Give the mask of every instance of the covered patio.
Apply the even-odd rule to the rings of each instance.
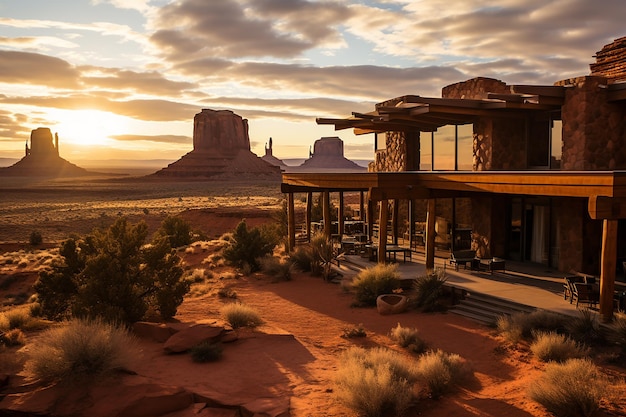
[[[427,215],[425,233],[425,249],[424,262],[425,268],[432,269],[435,265],[435,203],[438,198],[508,195],[567,197],[586,200],[589,216],[593,219],[602,221],[602,244],[600,268],[600,294],[599,311],[604,321],[611,321],[614,308],[613,302],[617,259],[617,240],[618,220],[626,218],[626,172],[617,171],[458,171],[453,172],[413,171],[407,172],[331,173],[284,173],[281,187],[282,192],[287,194],[288,240],[290,251],[296,245],[296,231],[294,201],[294,194],[320,192],[323,196],[324,233],[330,238],[332,232],[330,226],[330,193],[338,193],[342,202],[344,192],[362,192],[362,205],[367,206],[365,220],[368,226],[366,230],[370,237],[376,219],[370,214],[374,212],[374,205],[378,205],[378,236],[376,242],[378,249],[378,262],[386,262],[386,248],[388,240],[389,201],[406,200],[411,201],[422,199],[427,201]],[[310,233],[310,204],[307,203],[306,230]],[[338,229],[341,236],[343,217],[340,212]]]

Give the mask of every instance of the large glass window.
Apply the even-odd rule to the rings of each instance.
[[[473,124],[465,125],[448,125],[440,127],[437,131],[430,133],[424,132],[420,137],[420,170],[472,170],[473,166]]]

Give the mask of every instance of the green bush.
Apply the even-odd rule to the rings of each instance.
[[[166,237],[158,235],[150,244],[146,244],[147,226],[144,221],[132,226],[125,218],[120,218],[106,230],[97,230],[83,238],[70,238],[63,243],[60,250],[61,259],[53,263],[51,270],[42,271],[35,286],[42,313],[45,317],[56,320],[71,316],[92,318],[99,317],[111,322],[132,323],[142,319],[149,309],[159,312],[162,318],[167,319],[173,317],[185,294],[189,291],[190,284],[184,277],[180,259],[171,247]]]
[[[425,341],[420,337],[417,329],[412,328],[402,327],[399,322],[396,327],[391,330],[390,335],[391,339],[398,343],[402,347],[414,353],[420,354],[426,351],[427,345]]]
[[[267,255],[272,253],[278,242],[275,235],[263,233],[261,229],[257,228],[248,229],[245,221],[241,221],[236,228],[233,234],[228,246],[224,248],[223,253],[224,259],[231,264],[242,269],[246,264],[250,267],[252,272],[258,271],[260,267],[259,259]]]
[[[172,248],[177,248],[189,245],[192,241],[192,230],[190,224],[182,218],[174,216],[167,216],[162,222],[160,228],[157,232],[158,235],[167,237]]]
[[[426,274],[421,276],[416,279],[413,285],[416,295],[415,303],[417,307],[420,307],[422,311],[426,312],[439,311],[445,309],[440,300],[445,282],[447,279],[444,269],[437,268],[432,271],[428,271]]]
[[[535,340],[531,343],[530,348],[531,352],[540,360],[546,362],[550,361],[563,362],[569,359],[585,357],[588,353],[588,349],[578,343],[572,339],[566,336],[552,332],[535,332]]]
[[[254,328],[260,326],[263,322],[257,310],[244,304],[238,303],[229,303],[222,307],[221,313],[227,322],[231,325],[233,329],[244,327]]]
[[[322,275],[325,280],[330,278],[332,262],[335,256],[335,253],[332,242],[323,234],[317,234],[312,236],[309,244],[312,258],[311,267],[311,273],[318,275]]]
[[[297,246],[294,251],[289,254],[290,260],[295,267],[296,268],[304,272],[311,272],[313,268],[313,256],[312,249],[310,245],[305,245],[303,246]]]
[[[443,394],[448,391],[465,375],[466,367],[464,360],[459,355],[447,353],[440,350],[431,351],[423,355],[418,359],[417,366],[417,371],[419,378],[427,387],[432,398],[438,398]]]
[[[356,304],[362,306],[375,306],[378,295],[392,293],[400,287],[400,283],[399,274],[397,270],[397,264],[377,264],[376,266],[363,270],[356,275],[352,283],[352,287],[355,292]]]
[[[572,359],[562,363],[551,363],[547,364],[545,371],[541,376],[529,386],[529,397],[543,406],[557,417],[591,417],[599,408],[601,399],[606,396],[610,386],[608,380],[589,359]]]
[[[30,236],[29,237],[29,242],[31,246],[38,246],[42,244],[43,243],[43,239],[42,235],[40,231],[34,230],[36,231],[31,232]]]
[[[191,354],[193,362],[199,363],[212,362],[219,360],[222,356],[223,351],[222,347],[220,343],[216,343],[204,342],[197,345],[190,349]]]
[[[534,331],[541,331],[563,333],[569,318],[563,315],[543,310],[537,310],[531,313],[518,312],[508,316],[500,316],[496,323],[497,330],[504,338],[513,343],[517,343],[523,340],[532,340]]]
[[[118,370],[126,370],[137,360],[139,351],[135,339],[131,337],[125,329],[99,320],[92,321],[79,319],[75,319],[61,326],[49,329],[43,333],[37,343],[33,345],[30,353],[31,357],[28,366],[35,376],[44,381],[59,381],[65,383],[87,383],[109,375]]]
[[[401,415],[409,406],[414,399],[413,390],[413,385],[417,377],[415,369],[407,359],[395,352],[381,348],[367,350],[360,348],[350,348],[343,353],[340,358],[340,364],[335,377],[335,394],[340,402],[365,417],[377,417],[385,415]]]

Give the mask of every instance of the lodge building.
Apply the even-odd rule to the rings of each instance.
[[[441,98],[408,95],[382,101],[369,113],[355,113],[344,119],[318,118],[316,123],[334,125],[337,130],[352,128],[356,134],[373,134],[375,139],[375,158],[366,173],[283,173],[282,190],[288,195],[289,239],[291,248],[295,245],[294,194],[320,192],[328,198],[329,193],[361,192],[366,198],[368,233],[377,228],[378,259],[384,262],[386,242],[401,235],[408,237],[409,245],[424,244],[427,267],[433,267],[435,249],[451,250],[471,247],[481,258],[492,257],[543,264],[565,272],[577,271],[600,276],[600,314],[609,321],[614,308],[613,297],[616,277],[623,280],[623,263],[626,259],[626,41],[625,37],[616,40],[597,53],[589,75],[559,81],[551,85],[510,85],[495,79],[479,77],[443,87]]]

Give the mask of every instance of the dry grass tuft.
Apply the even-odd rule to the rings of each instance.
[[[589,349],[578,343],[574,340],[564,335],[551,332],[536,332],[534,341],[530,345],[531,352],[539,359],[544,362],[554,361],[561,362],[571,359],[584,357],[588,355]]]

